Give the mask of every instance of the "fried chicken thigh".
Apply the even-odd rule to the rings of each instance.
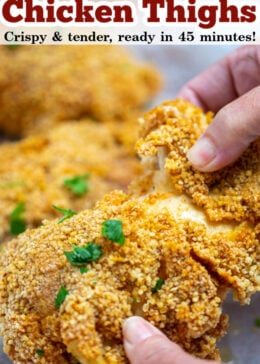
[[[123,145],[118,144],[117,139],[113,137],[107,125],[86,120],[79,122],[72,121],[58,125],[44,134],[40,134],[28,137],[18,142],[0,144],[0,204],[1,208],[0,215],[0,242],[10,239],[10,224],[12,213],[20,203],[24,204],[24,212],[23,216],[26,227],[35,227],[40,225],[42,220],[54,218],[61,214],[51,206],[55,205],[62,208],[78,211],[91,207],[108,192],[117,188],[125,190],[132,179],[140,174],[142,169],[137,157],[129,153]],[[66,186],[64,182],[74,178],[81,178],[88,187],[84,194],[78,194]]]
[[[65,120],[77,120],[86,117],[103,122],[119,120],[123,123],[131,118],[130,116],[140,110],[148,103],[158,90],[161,84],[159,74],[155,68],[150,65],[139,63],[131,57],[126,48],[115,46],[101,46],[96,45],[78,46],[50,46],[26,46],[10,47],[4,46],[0,47],[0,67],[5,70],[0,76],[0,131],[12,136],[24,136],[36,131],[45,131],[56,123]]]
[[[162,105],[147,113],[142,120],[142,137],[137,144],[137,150],[142,157],[146,172],[132,183],[128,193],[117,191],[110,193],[91,210],[86,210],[60,223],[56,221],[46,222],[36,230],[28,230],[16,239],[8,243],[1,254],[0,277],[0,302],[2,329],[5,350],[14,363],[46,363],[50,364],[75,363],[87,364],[100,363],[128,363],[122,344],[122,324],[124,319],[134,314],[144,317],[164,332],[168,337],[181,345],[184,349],[200,358],[219,359],[216,341],[227,331],[227,318],[220,310],[227,291],[231,289],[241,303],[249,303],[251,294],[259,290],[259,184],[259,140],[254,143],[235,164],[217,173],[205,174],[195,171],[186,159],[186,152],[207,126],[211,119],[211,114],[204,115],[200,109],[182,100],[177,100]],[[93,250],[95,257],[90,263],[79,259],[79,252],[87,248]],[[122,226],[120,233],[112,229],[109,235],[103,228],[113,221]]]

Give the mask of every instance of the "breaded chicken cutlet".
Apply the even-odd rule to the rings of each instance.
[[[35,227],[41,224],[42,220],[54,218],[63,215],[52,207],[53,205],[66,209],[77,211],[91,207],[108,192],[116,188],[125,190],[132,179],[141,173],[141,166],[136,156],[130,156],[123,146],[118,144],[106,125],[88,121],[75,122],[71,121],[62,124],[43,134],[31,136],[19,142],[5,143],[0,146],[0,205],[1,209],[0,216],[0,242],[10,239],[10,227],[12,223],[13,212],[19,205],[24,204],[24,213],[20,216],[24,221],[26,227]]]
[[[167,102],[147,113],[144,118],[140,119],[141,125],[141,137],[137,143],[136,148],[139,155],[143,157],[143,163],[153,164],[153,169],[165,170],[170,179],[170,183],[176,192],[190,197],[194,204],[201,208],[211,221],[250,221],[255,224],[259,223],[260,213],[260,164],[259,160],[260,152],[260,142],[259,138],[250,146],[237,163],[227,167],[219,172],[209,173],[202,173],[193,168],[185,155],[212,120],[213,114],[208,112],[203,118],[201,110],[186,102],[178,99],[173,102]],[[161,184],[157,190],[162,190]],[[149,171],[149,165],[145,168]]]
[[[185,156],[187,150],[210,122],[210,115],[204,115],[200,109],[188,103],[179,100],[163,104],[143,117],[143,137],[136,146],[144,159],[147,173],[133,183],[128,194],[118,191],[109,194],[91,210],[87,210],[60,223],[56,221],[46,223],[38,229],[27,231],[5,246],[1,255],[0,276],[0,305],[4,350],[15,363],[79,363],[83,364],[102,363],[128,363],[123,349],[121,325],[124,319],[134,314],[140,315],[157,326],[171,339],[178,343],[187,351],[201,358],[220,359],[216,344],[227,328],[227,319],[221,312],[221,306],[227,291],[231,289],[240,303],[248,303],[252,294],[259,290],[259,225],[256,207],[259,200],[259,187],[254,182],[259,176],[259,157],[256,153],[259,147],[259,140],[252,144],[242,157],[232,166],[211,176],[197,172],[190,166]],[[227,204],[221,202],[228,198],[232,207],[233,195],[236,209],[243,212],[226,215]],[[254,199],[238,198],[243,184],[253,193]],[[204,196],[209,205],[202,205],[196,198],[198,191]]]
[[[139,63],[131,57],[127,50],[118,46],[55,46],[23,46],[13,47],[1,46],[0,51],[0,67],[5,70],[0,76],[0,131],[12,136],[23,136],[38,130],[42,131],[46,130],[56,121],[80,119],[86,117],[101,121],[118,120],[122,121],[131,119],[130,115],[137,112],[147,104],[158,90],[160,85],[160,77],[157,70],[150,65]]]

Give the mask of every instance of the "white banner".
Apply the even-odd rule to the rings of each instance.
[[[124,0],[111,1],[95,0],[2,0],[0,4],[0,28],[1,32],[0,43],[5,44],[152,44],[214,44],[223,43],[240,45],[245,44],[260,44],[259,0],[236,1],[232,0],[213,0],[209,1],[201,0],[144,0],[134,1]]]

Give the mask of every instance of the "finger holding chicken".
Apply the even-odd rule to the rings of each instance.
[[[210,117],[191,104],[179,100],[161,105],[143,117],[143,138],[138,141],[137,147],[147,171],[132,184],[128,193],[115,191],[106,196],[91,210],[86,210],[61,222],[56,221],[46,222],[37,229],[27,231],[6,245],[1,254],[0,275],[0,299],[2,330],[5,350],[14,363],[121,363],[128,363],[123,349],[121,328],[124,319],[132,315],[140,315],[161,329],[168,337],[181,345],[184,349],[200,358],[220,359],[216,343],[227,330],[227,319],[221,309],[226,294],[230,289],[242,304],[250,302],[251,295],[259,290],[259,228],[256,205],[260,193],[254,182],[258,175],[254,144],[228,172],[234,183],[229,185],[230,196],[239,196],[240,176],[246,176],[245,185],[254,191],[255,202],[247,203],[245,199],[235,199],[235,206],[240,206],[240,214],[229,215],[221,202],[228,194],[220,182],[227,176],[225,170],[211,176],[198,173],[189,166],[185,154],[189,144],[188,140],[194,141],[208,124]],[[214,191],[214,218],[195,196],[198,191],[209,200]]]

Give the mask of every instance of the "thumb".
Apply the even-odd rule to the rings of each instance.
[[[217,170],[235,161],[249,145],[254,140],[260,135],[260,86],[258,86],[224,107],[217,113],[212,123],[191,149],[188,153],[188,158],[194,167],[204,172],[209,172]]]
[[[131,317],[125,321],[123,326],[124,344],[125,350],[131,364],[209,364],[218,364],[218,363],[206,360],[197,359],[183,351],[179,346],[172,342],[161,332],[156,328],[140,317]]]

